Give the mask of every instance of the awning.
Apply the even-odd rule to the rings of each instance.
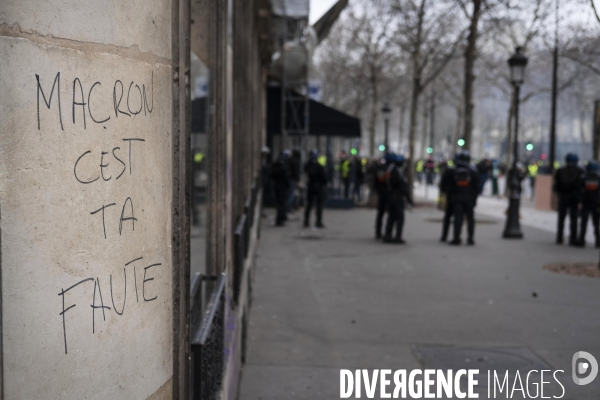
[[[309,134],[312,136],[329,136],[351,138],[361,138],[361,132],[360,120],[321,103],[311,99],[309,102]],[[268,87],[267,110],[267,135],[277,135],[281,134],[281,87]],[[291,110],[287,110],[286,117],[291,119]]]

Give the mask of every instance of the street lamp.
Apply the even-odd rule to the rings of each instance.
[[[515,122],[514,127],[513,158],[513,164],[508,176],[509,194],[509,207],[505,229],[503,235],[504,238],[523,238],[523,234],[520,227],[519,214],[521,187],[521,183],[523,176],[519,170],[517,165],[518,159],[518,140],[520,87],[524,80],[524,74],[528,59],[522,54],[522,47],[517,47],[516,52],[508,61],[510,68],[510,74],[511,82],[514,88],[514,107],[515,113],[514,118]]]
[[[386,151],[389,151],[389,122],[391,111],[391,109],[388,103],[386,102],[381,110],[383,115],[384,120],[385,132],[384,146]]]

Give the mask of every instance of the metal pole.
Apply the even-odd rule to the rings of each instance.
[[[517,239],[523,238],[523,234],[520,227],[519,214],[521,187],[521,177],[517,167],[518,157],[518,138],[519,116],[519,105],[520,87],[517,83],[514,88],[515,119],[513,153],[513,164],[508,177],[508,184],[510,185],[509,208],[505,228],[503,235],[504,238]]]
[[[554,172],[555,153],[556,145],[556,124],[557,92],[557,82],[558,60],[558,0],[556,0],[555,7],[555,45],[553,55],[553,65],[552,88],[552,104],[551,115],[550,138],[549,160],[550,166],[549,170],[551,174]]]
[[[430,107],[430,139],[429,137],[430,146],[433,151],[434,147],[434,137],[435,115],[435,91],[433,87],[432,88],[431,92]]]
[[[519,140],[518,136],[519,132],[519,109],[520,103],[519,105],[520,93],[520,86],[518,83],[515,87],[515,113],[514,117],[515,121],[514,134],[513,149],[513,168],[516,170],[519,156]]]
[[[385,130],[385,137],[384,144],[386,153],[387,152],[389,152],[388,146],[389,144],[389,119],[387,116],[384,120]]]

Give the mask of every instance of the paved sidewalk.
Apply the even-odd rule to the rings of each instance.
[[[422,368],[410,346],[417,344],[488,347],[507,346],[528,347],[554,368],[567,371],[561,380],[567,388],[568,398],[580,400],[597,399],[600,395],[600,379],[586,387],[574,387],[570,378],[571,358],[576,351],[584,350],[600,356],[600,280],[559,275],[540,269],[543,264],[555,262],[595,262],[598,252],[591,248],[582,249],[553,245],[554,234],[524,225],[525,241],[501,240],[503,221],[491,218],[477,225],[477,245],[454,247],[439,243],[440,225],[441,212],[434,209],[419,209],[407,214],[406,233],[407,246],[387,245],[373,240],[374,209],[348,210],[325,210],[325,230],[302,229],[298,212],[286,228],[275,228],[264,219],[250,320],[247,361],[244,367],[240,393],[240,400],[319,399],[339,399],[339,369],[376,368],[409,369]]]

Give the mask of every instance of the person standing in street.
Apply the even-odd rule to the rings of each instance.
[[[578,165],[578,155],[569,152],[565,157],[566,165],[558,169],[555,174],[553,188],[558,195],[559,199],[558,210],[558,223],[556,241],[557,244],[563,244],[564,223],[568,211],[570,220],[570,234],[569,245],[577,245],[577,229],[578,209],[584,172]]]
[[[288,156],[287,152],[283,151],[278,160],[272,163],[270,174],[275,196],[276,208],[277,206],[276,226],[284,226],[284,224],[287,219],[286,208],[287,210],[287,203],[289,199],[290,179],[287,162]]]
[[[402,155],[397,155],[387,169],[386,178],[389,193],[388,202],[388,217],[386,225],[386,232],[383,241],[386,243],[393,243],[404,244],[405,242],[402,237],[404,221],[404,212],[406,201],[411,208],[413,204],[407,180],[402,169],[404,158]],[[396,234],[394,239],[392,237],[394,226],[396,226]]]
[[[474,211],[479,191],[479,178],[477,172],[470,164],[470,155],[466,150],[457,155],[456,160],[456,166],[453,172],[453,178],[450,184],[450,197],[454,214],[454,235],[453,240],[449,243],[452,245],[461,245],[461,232],[463,223],[463,219],[466,215],[468,228],[467,231],[468,235],[467,242],[470,245],[474,245],[474,232],[475,226]]]
[[[353,196],[352,196],[355,201],[360,202],[361,198],[362,186],[364,182],[364,174],[362,161],[359,156],[354,156],[352,163],[353,185]]]
[[[433,156],[430,155],[424,164],[424,168],[426,179],[426,185],[432,186],[434,184],[435,176],[435,160],[434,162]]]
[[[530,185],[530,191],[531,189],[530,197],[533,201],[535,194],[535,182],[538,172],[539,167],[537,161],[532,161],[528,166],[527,168],[529,177]]]
[[[289,176],[290,187],[289,188],[289,195],[287,207],[287,212],[292,212],[296,207],[296,191],[300,177],[301,154],[299,150],[294,149],[290,156],[289,150],[287,150],[287,160]]]
[[[479,182],[478,193],[480,196],[483,192],[485,184],[488,180],[489,174],[491,168],[491,164],[488,159],[484,157],[476,166],[479,177]]]
[[[594,228],[595,244],[596,249],[600,247],[600,212],[597,210],[600,205],[600,175],[598,175],[599,166],[596,161],[589,161],[586,166],[586,171],[582,181],[582,196],[581,219],[580,236],[579,234],[578,246],[585,247],[586,242],[585,239],[589,213],[592,217],[592,223]]]
[[[375,233],[376,239],[381,239],[382,235],[383,219],[386,211],[389,192],[386,177],[387,170],[393,161],[394,157],[392,153],[387,153],[385,157],[376,164],[375,163],[373,189],[378,194],[377,210],[375,226]]]
[[[315,206],[316,220],[316,228],[324,228],[322,221],[322,213],[325,196],[325,192],[327,185],[327,177],[325,169],[318,161],[318,154],[317,150],[312,150],[310,153],[308,162],[304,165],[304,172],[306,173],[308,181],[307,186],[307,201],[304,218],[304,227],[309,227],[310,214],[314,203]]]
[[[339,168],[341,180],[343,184],[343,195],[344,199],[348,199],[350,194],[351,174],[351,163],[349,158],[343,150],[341,153],[341,158]]]
[[[445,169],[440,180],[440,191],[445,197],[444,213],[442,229],[442,233],[440,241],[446,243],[452,217],[454,213],[451,199],[451,195],[452,185],[454,181],[454,176],[455,170],[453,166],[452,167],[448,165]],[[457,157],[455,157],[456,162]]]

